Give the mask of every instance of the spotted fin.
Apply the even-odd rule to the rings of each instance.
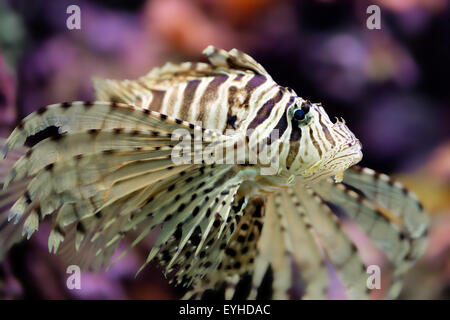
[[[20,241],[26,233],[28,237],[28,230],[31,232],[31,223],[33,219],[28,220],[28,217],[36,214],[34,206],[30,207],[20,218],[16,218],[12,215],[10,210],[13,204],[24,196],[26,196],[26,189],[30,179],[23,179],[16,181],[10,185],[8,189],[3,189],[6,179],[14,164],[18,159],[26,153],[27,149],[25,148],[19,148],[10,153],[9,157],[0,162],[0,245],[0,260],[2,260],[9,249],[16,243]],[[0,137],[0,149],[6,148],[6,140]],[[25,229],[25,221],[28,221],[28,229]]]
[[[142,214],[145,218],[150,220],[145,229],[132,244],[137,243],[157,225],[162,225],[156,242],[143,267],[161,253],[160,259],[167,268],[166,272],[171,272],[173,266],[182,267],[175,273],[175,282],[188,285],[193,278],[203,275],[217,267],[223,252],[219,245],[223,242],[227,243],[232,232],[229,231],[232,224],[235,224],[236,214],[230,214],[231,206],[238,188],[241,182],[239,177],[228,166],[220,166],[207,174],[198,169],[199,176],[195,178],[189,177],[178,180],[174,187],[169,190],[173,193],[175,201],[167,201],[167,193],[162,193],[147,206],[142,208]]]
[[[53,226],[49,239],[49,249],[77,262],[84,266],[96,269],[107,264],[118,245],[127,233],[139,227],[145,231],[137,238],[145,237],[147,228],[160,227],[161,231],[154,250],[149,255],[148,262],[168,245],[174,247],[174,234],[183,234],[183,240],[192,241],[193,237],[201,237],[196,255],[203,255],[203,265],[198,264],[202,259],[196,259],[191,271],[185,273],[193,276],[207,271],[217,260],[222,251],[210,244],[214,237],[227,240],[232,234],[228,223],[235,220],[235,215],[230,215],[230,208],[240,181],[232,165],[213,165],[186,163],[175,163],[171,157],[171,152],[181,136],[175,133],[177,129],[184,129],[192,144],[227,140],[219,134],[205,134],[197,141],[193,131],[210,132],[192,124],[154,112],[148,112],[132,106],[98,102],[53,106],[30,115],[12,134],[2,149],[9,156],[3,163],[14,163],[13,170],[1,170],[7,177],[2,180],[4,190],[0,196],[1,202],[14,203],[8,215],[2,215],[5,224],[0,236],[6,235],[6,248],[21,238],[19,230],[28,237],[38,229],[40,220],[49,215]],[[62,131],[38,141],[19,158],[10,159],[30,136],[45,130],[49,126],[57,126]],[[8,217],[20,222],[16,227],[6,222]],[[190,227],[180,230],[176,228],[185,223]],[[124,117],[118,128],[116,117]],[[172,201],[176,194],[183,194],[182,198]],[[198,218],[192,216],[198,207]],[[192,186],[197,182],[198,192]],[[73,117],[79,121],[76,126]]]
[[[323,257],[311,231],[304,211],[297,199],[290,194],[283,192],[266,199],[252,198],[244,211],[244,215],[232,240],[226,249],[226,254],[218,270],[204,280],[199,282],[195,288],[186,294],[185,298],[207,299],[212,297],[230,299],[284,299],[289,298],[322,299],[326,297],[327,289],[327,271],[323,262]]]
[[[203,297],[207,298],[210,293],[216,298],[226,299],[224,297],[236,299],[244,299],[248,297],[251,286],[251,275],[257,250],[257,246],[262,228],[262,222],[264,210],[263,206],[264,204],[262,199],[255,199],[237,198],[232,208],[237,216],[237,225],[229,242],[221,242],[220,247],[224,252],[222,259],[216,269],[208,274],[205,278],[199,279],[194,283],[192,290],[185,294],[185,298],[195,297],[199,299]],[[238,280],[240,284],[237,285]]]
[[[98,102],[69,102],[60,104],[56,104],[44,107],[26,117],[12,133],[7,140],[6,145],[0,150],[4,158],[11,150],[24,145],[27,139],[36,134],[52,127],[58,128],[58,134],[68,133],[85,132],[89,130],[113,129],[122,130],[155,131],[169,133],[181,128],[192,131],[196,128],[201,129],[193,124],[163,114],[138,107],[133,105],[111,102]],[[218,135],[212,130],[206,130],[212,137]]]

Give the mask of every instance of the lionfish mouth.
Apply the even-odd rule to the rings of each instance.
[[[324,164],[323,161],[319,161],[314,164],[305,170],[302,175],[307,180],[315,180],[320,179],[327,176],[333,176],[336,182],[342,182],[344,172],[350,167],[358,163],[362,158],[362,147],[360,142],[358,139],[354,138],[343,144],[343,148],[335,154]]]
[[[345,144],[345,148],[334,157],[329,163],[329,165],[334,167],[338,170],[335,171],[334,179],[336,183],[341,182],[343,178],[344,172],[350,167],[358,163],[362,158],[362,146],[359,140],[355,138],[350,140]]]

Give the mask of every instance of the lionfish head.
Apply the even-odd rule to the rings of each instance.
[[[294,103],[286,108],[286,116],[288,124],[289,138],[287,141],[287,134],[283,140],[289,143],[284,143],[284,148],[289,147],[289,151],[285,150],[284,163],[280,163],[281,168],[281,172],[286,170],[283,175],[294,176],[306,181],[310,181],[332,176],[334,176],[336,181],[340,181],[344,171],[361,160],[362,156],[361,145],[359,141],[346,125],[343,119],[332,122],[327,114],[321,104],[313,104],[298,97]],[[284,154],[282,148],[280,154]]]

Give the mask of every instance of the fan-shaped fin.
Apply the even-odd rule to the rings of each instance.
[[[314,188],[325,200],[338,206],[363,229],[372,240],[386,255],[395,267],[394,278],[390,292],[391,298],[399,294],[401,276],[414,264],[416,260],[424,251],[426,244],[426,236],[428,221],[426,214],[415,196],[400,184],[385,175],[377,173],[370,169],[355,167],[346,171],[344,177],[343,184],[336,184],[331,180],[315,185]]]
[[[186,294],[184,298],[207,298],[212,289],[221,297],[228,299],[256,299],[311,298],[325,298],[327,289],[327,273],[321,253],[306,222],[307,218],[297,200],[285,193],[270,196],[268,199],[258,198],[251,198],[244,210],[244,214],[230,242],[226,247],[224,257],[218,269],[212,273],[204,280],[199,280],[191,291]]]
[[[4,156],[12,150],[23,145],[27,138],[50,127],[57,127],[60,134],[67,132],[68,133],[83,132],[90,130],[109,129],[122,129],[144,131],[154,131],[171,133],[178,129],[185,129],[190,133],[194,133],[194,129],[202,130],[202,128],[190,123],[153,111],[130,105],[112,102],[74,102],[50,105],[42,108],[26,117],[17,128],[16,127],[7,140],[6,146],[0,150]],[[205,130],[205,136],[210,138],[220,136],[220,134],[211,130]]]
[[[367,278],[366,268],[359,254],[358,249],[341,227],[340,222],[323,200],[316,194],[311,189],[307,189],[297,184],[293,191],[303,205],[315,234],[320,244],[323,248],[329,261],[334,265],[337,274],[346,289],[347,294],[350,299],[368,299]]]

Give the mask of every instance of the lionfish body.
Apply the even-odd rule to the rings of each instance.
[[[25,235],[29,238],[45,217],[51,218],[53,227],[48,242],[50,251],[61,253],[68,260],[93,269],[108,265],[119,243],[125,237],[131,249],[155,230],[158,235],[144,266],[155,258],[176,283],[190,285],[192,290],[185,297],[205,297],[212,292],[223,298],[326,298],[329,274],[325,262],[332,264],[350,298],[368,298],[367,273],[356,246],[343,229],[330,204],[343,210],[384,253],[395,268],[391,296],[398,294],[401,277],[424,251],[428,218],[415,196],[389,177],[354,165],[362,158],[361,145],[342,120],[332,123],[322,106],[302,99],[292,90],[278,85],[262,67],[249,56],[234,49],[228,52],[210,46],[204,51],[210,63],[167,64],[136,80],[94,80],[98,101],[65,103],[43,108],[25,118],[7,140],[2,152],[7,157],[3,166],[14,165],[2,180],[1,207],[14,203],[0,218],[0,256]],[[180,140],[189,148],[188,159],[219,152],[227,160],[230,147],[242,158],[239,163],[225,161],[175,162],[172,155]],[[254,149],[270,154],[268,161],[251,161]]]

